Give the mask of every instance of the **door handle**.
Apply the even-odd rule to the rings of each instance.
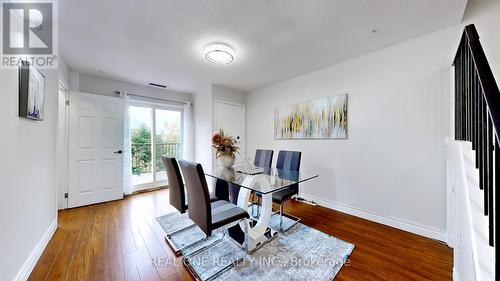
[[[114,154],[121,154],[124,152],[121,150],[117,150],[119,151],[115,151]]]

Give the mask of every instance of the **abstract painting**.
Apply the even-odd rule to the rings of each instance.
[[[39,121],[42,121],[44,116],[45,90],[45,77],[36,69],[24,61],[23,64],[20,68],[19,75],[19,116]]]
[[[275,139],[346,139],[348,126],[348,94],[343,94],[324,98],[307,101],[301,103],[283,106],[277,106],[275,109],[275,123],[274,128]]]

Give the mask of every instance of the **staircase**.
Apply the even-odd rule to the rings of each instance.
[[[500,223],[497,205],[500,201],[500,195],[497,191],[500,187],[500,146],[499,142],[500,122],[500,93],[492,72],[480,43],[478,34],[474,25],[467,25],[465,29],[454,61],[455,79],[455,131],[456,149],[449,150],[448,157],[448,167],[453,166],[456,175],[464,175],[453,177],[456,181],[453,185],[455,205],[455,215],[454,230],[458,235],[454,238],[455,250],[454,262],[456,271],[455,278],[484,281],[493,280],[500,280],[500,244],[500,235],[496,226]]]
[[[483,207],[484,197],[483,193],[479,187],[479,171],[475,166],[475,152],[472,148],[472,142],[462,142],[462,148],[464,161],[464,165],[467,184],[466,185],[469,196],[470,204],[470,209],[472,220],[472,236],[477,253],[476,261],[477,265],[475,270],[477,274],[477,280],[494,280],[494,262],[495,258],[494,248],[489,245],[489,235],[488,231],[489,227],[489,221],[487,216],[484,216]]]

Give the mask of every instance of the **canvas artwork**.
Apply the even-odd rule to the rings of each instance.
[[[22,66],[19,69],[19,116],[39,121],[42,121],[44,117],[45,89],[45,77],[36,69],[27,62],[23,62]]]
[[[28,118],[39,120],[43,120],[44,114],[44,84],[45,80],[42,74],[37,70],[30,65],[29,72],[28,95]]]
[[[277,106],[275,109],[275,139],[346,139],[348,126],[348,94],[343,94],[324,98],[307,101],[301,103],[283,106]]]

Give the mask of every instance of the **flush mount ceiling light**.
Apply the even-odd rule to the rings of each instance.
[[[214,44],[211,44],[206,47],[204,51],[205,57],[209,62],[217,64],[229,64],[233,62],[235,58],[235,54],[234,50],[230,47],[224,44],[218,43]]]

